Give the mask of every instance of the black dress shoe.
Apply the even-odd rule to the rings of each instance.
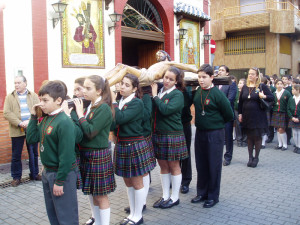
[[[212,207],[220,201],[217,200],[206,200],[203,205],[204,208],[211,208]]]
[[[92,217],[88,218],[90,219],[84,224],[87,225],[93,225],[95,221],[96,220]]]
[[[128,206],[129,207],[125,207],[124,210],[126,213],[130,214],[130,207]],[[144,205],[143,206],[143,207],[142,211],[143,213],[146,208],[146,204]]]
[[[252,164],[253,158],[249,158],[249,160],[247,164],[247,167],[252,167]]]
[[[262,144],[261,149],[265,149],[265,145],[263,145]]]
[[[204,197],[200,195],[198,195],[192,199],[191,202],[192,203],[197,203],[207,200],[207,197]]]
[[[297,152],[298,148],[296,146],[293,151],[295,154]]]
[[[278,144],[275,148],[276,150],[281,149],[282,149],[282,146],[278,146]]]
[[[252,167],[253,168],[257,167],[257,165],[259,161],[259,159],[258,158],[254,158],[252,162],[251,168]]]
[[[173,201],[170,197],[167,201],[163,202],[161,206],[159,207],[163,209],[174,207],[172,206],[174,206],[179,204],[180,200],[179,199],[175,202],[173,202]]]
[[[183,186],[185,185],[181,186],[181,193],[184,194],[188,193],[189,191],[189,186]]]
[[[231,162],[224,159],[223,164],[223,166],[227,166],[230,165]]]
[[[287,147],[282,147],[282,149],[280,150],[284,151],[288,149]]]
[[[160,199],[156,201],[153,205],[154,208],[160,208],[164,201],[165,201],[164,198],[161,197]]]
[[[138,225],[143,224],[143,216],[139,221],[135,222],[133,220],[129,219],[127,219],[128,221],[128,223],[126,224],[131,225]]]
[[[119,224],[120,225],[125,225],[129,223],[129,219],[128,218],[124,218]]]

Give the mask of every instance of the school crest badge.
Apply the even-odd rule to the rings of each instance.
[[[126,110],[128,106],[126,105],[124,105],[123,108],[123,110]]]
[[[89,119],[92,119],[93,118],[94,112],[91,112],[89,115]]]
[[[169,100],[170,99],[165,99],[164,103],[167,104],[168,104]]]
[[[206,99],[205,101],[205,105],[208,105],[210,103],[210,99]]]
[[[50,125],[47,129],[46,133],[49,135],[50,135],[53,129],[52,125],[51,127]]]

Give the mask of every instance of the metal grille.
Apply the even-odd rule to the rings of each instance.
[[[224,50],[225,55],[236,55],[240,54],[259,53],[264,53],[265,51],[265,34],[251,34],[247,35],[233,37],[230,37],[225,40],[225,46]]]

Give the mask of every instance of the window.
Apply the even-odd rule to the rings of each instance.
[[[262,34],[251,34],[238,36],[230,37],[225,40],[225,46],[224,50],[225,55],[236,55],[240,54],[259,53],[264,53],[265,51],[265,34],[261,33]]]

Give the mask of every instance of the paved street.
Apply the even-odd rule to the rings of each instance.
[[[195,165],[193,160],[193,180],[190,187],[190,192],[184,195],[180,194],[180,204],[170,209],[155,209],[151,206],[161,195],[161,189],[159,171],[158,165],[152,173],[152,181],[148,198],[147,208],[144,214],[144,224],[149,225],[158,224],[163,225],[176,224],[185,225],[208,224],[294,224],[300,224],[300,155],[292,152],[293,147],[289,145],[289,150],[285,151],[278,150],[274,150],[275,142],[267,144],[267,148],[262,150],[259,163],[257,168],[248,168],[246,164],[248,160],[247,148],[238,148],[235,143],[234,150],[234,156],[231,166],[223,167],[222,176],[220,202],[214,207],[210,209],[203,208],[201,204],[194,204],[190,203],[191,198],[195,196],[196,178]],[[39,224],[37,225],[49,224],[45,209],[41,182],[30,182],[21,185],[15,188],[11,187],[0,189],[0,224]],[[126,215],[122,209],[128,205],[126,190],[122,180],[117,176],[117,190],[109,196],[111,203],[111,224],[118,224]],[[78,190],[80,224],[82,224],[90,217],[90,211],[87,197]],[[0,175],[0,183],[10,178],[10,173]],[[24,170],[24,175],[28,175],[28,170]]]

